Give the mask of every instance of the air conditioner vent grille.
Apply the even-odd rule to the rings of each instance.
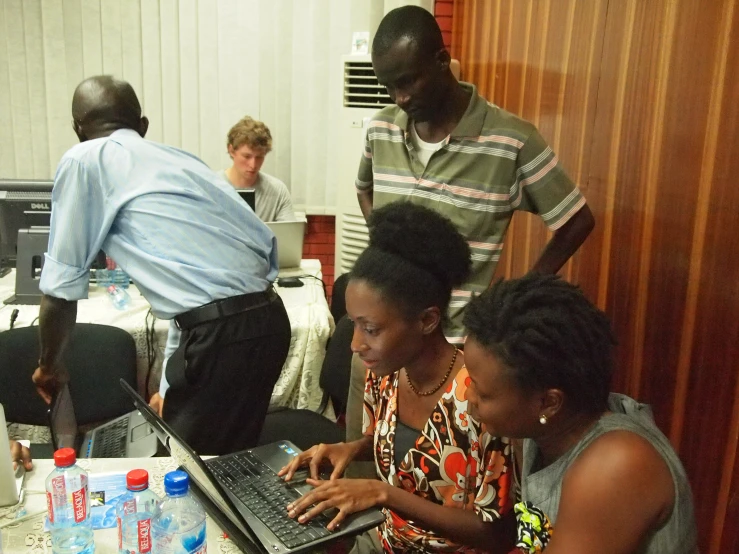
[[[367,246],[368,242],[368,231],[363,217],[357,215],[345,213],[342,219],[340,243],[340,266],[343,273],[351,271],[358,257]]]
[[[373,70],[371,62],[363,61],[348,61],[344,63],[343,102],[345,107],[378,108],[393,104],[389,96],[385,87],[379,84]]]

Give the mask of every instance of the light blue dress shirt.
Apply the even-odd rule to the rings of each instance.
[[[65,153],[57,169],[53,191],[50,237],[39,287],[44,294],[68,300],[80,300],[88,296],[90,266],[101,249],[130,275],[158,318],[167,319],[218,299],[266,290],[277,277],[277,254],[275,236],[239,196],[232,187],[196,157],[181,150],[143,139],[136,131],[123,129],[103,138],[80,143]],[[179,342],[179,334],[171,324],[165,359]]]

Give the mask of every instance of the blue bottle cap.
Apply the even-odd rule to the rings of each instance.
[[[166,474],[164,478],[164,485],[165,493],[169,495],[180,495],[184,494],[188,491],[189,483],[189,478],[188,474],[180,470],[176,470]]]

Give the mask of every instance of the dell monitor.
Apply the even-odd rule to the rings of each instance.
[[[16,265],[17,259],[17,243],[19,230],[43,227],[49,228],[50,224],[53,181],[49,180],[18,180],[0,179],[0,276]]]

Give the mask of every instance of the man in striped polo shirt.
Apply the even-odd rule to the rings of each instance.
[[[379,82],[386,87],[395,104],[378,112],[369,123],[364,152],[360,163],[356,185],[360,206],[366,219],[374,207],[401,200],[419,203],[437,210],[451,219],[468,241],[472,251],[473,269],[471,278],[461,289],[454,291],[449,311],[450,325],[444,330],[451,343],[462,344],[465,334],[462,324],[462,313],[473,293],[479,293],[490,285],[503,245],[504,237],[514,211],[521,210],[538,214],[554,234],[531,271],[553,273],[559,270],[592,231],[594,220],[583,196],[564,171],[555,154],[532,124],[486,101],[471,84],[457,82],[450,69],[450,56],[444,45],[440,29],[430,12],[415,6],[406,6],[390,11],[382,20],[373,41],[371,62]]]

